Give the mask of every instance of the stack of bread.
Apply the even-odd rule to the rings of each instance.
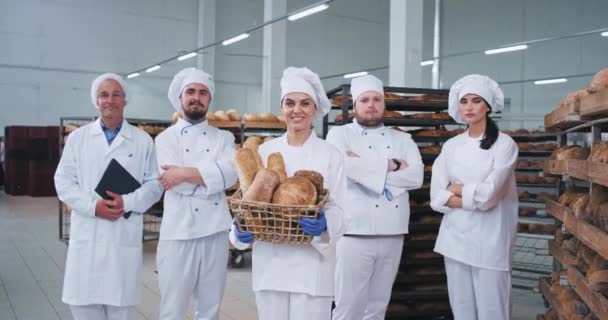
[[[597,72],[590,83],[586,89],[588,93],[593,94],[594,94],[605,89],[608,89],[608,68],[604,68]]]
[[[160,126],[156,126],[140,124],[138,127],[146,132],[151,135],[157,135],[166,129],[165,127]]]
[[[554,143],[527,143],[519,142],[521,143],[517,143],[518,149],[520,151],[552,151],[556,149],[557,145]]]
[[[257,240],[275,242],[292,242],[290,236],[295,235],[298,240],[305,240],[309,242],[311,238],[304,235],[297,221],[302,216],[315,217],[327,198],[327,191],[323,188],[324,178],[319,172],[308,170],[300,170],[295,172],[293,176],[287,177],[284,160],[280,153],[271,153],[267,160],[267,168],[263,165],[258,149],[263,140],[255,138],[249,138],[237,153],[235,160],[239,178],[240,188],[240,198],[231,198],[231,204],[238,202],[242,204],[246,203],[248,208],[237,213],[239,225],[244,229],[253,233]],[[279,234],[285,231],[289,234]],[[303,205],[305,208],[299,211]]]
[[[241,116],[238,111],[235,110],[235,109],[231,109],[226,111],[222,110],[218,110],[212,113],[213,112],[208,112],[206,116],[207,119],[211,122],[220,122],[235,121],[240,122],[241,120]]]
[[[601,142],[593,144],[591,151],[587,160],[592,162],[607,163],[608,163],[608,142]]]
[[[264,112],[266,113],[246,113],[243,117],[246,122],[267,122],[274,123],[285,122],[285,117],[282,115],[276,115],[272,113],[268,112]]]
[[[521,184],[545,184],[556,183],[559,179],[555,177],[546,177],[533,175],[517,174],[516,175],[516,183]]]
[[[555,150],[551,155],[551,160],[582,160],[587,159],[590,153],[590,150],[591,149],[576,145],[567,146],[561,147]]]
[[[465,132],[465,130],[461,128],[453,130],[434,129],[422,130],[415,132],[414,136],[423,137],[452,137]]]
[[[405,116],[411,119],[427,119],[444,120],[448,120],[452,119],[450,115],[446,112],[435,113],[428,112],[424,113],[418,113],[410,115]]]

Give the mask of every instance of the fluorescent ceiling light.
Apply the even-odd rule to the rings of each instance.
[[[197,56],[197,52],[192,52],[185,54],[178,57],[177,59],[178,61],[182,61]]]
[[[316,6],[299,12],[289,16],[288,19],[290,21],[294,21],[302,18],[322,11],[330,7],[326,4],[322,4],[317,6]]]
[[[485,54],[488,55],[500,53],[515,51],[524,50],[528,48],[528,46],[526,45],[515,45],[517,46],[513,46],[500,48],[488,50],[485,51]]]
[[[608,37],[608,31],[604,31],[606,32],[602,32],[601,35],[601,36],[606,37]]]
[[[160,69],[161,67],[160,65],[157,65],[150,67],[144,71],[148,73],[153,72]]]
[[[555,79],[551,79],[541,80],[534,81],[534,84],[537,85],[551,84],[558,83],[562,83],[567,82],[567,79],[565,78],[559,78]]]
[[[226,40],[222,42],[222,45],[226,46],[236,42],[240,41],[249,37],[249,35],[248,33],[244,33]]]
[[[127,77],[129,79],[134,78],[140,76],[140,73],[138,72],[133,72],[135,73],[128,74]]]
[[[421,66],[425,66],[432,65],[434,64],[434,60],[424,60],[426,61],[422,61],[420,64]]]
[[[369,73],[365,71],[360,71],[362,72],[358,72],[346,74],[343,77],[346,79],[353,78],[367,75]]]

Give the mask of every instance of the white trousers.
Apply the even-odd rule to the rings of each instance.
[[[80,306],[74,305],[70,305],[70,309],[74,320],[130,320],[133,307],[130,306],[126,307],[119,307],[107,305],[86,305]]]
[[[507,271],[499,271],[474,267],[451,259],[446,257],[445,262],[450,303],[455,320],[509,320],[511,315],[511,273]]]
[[[313,296],[303,293],[299,293],[276,291],[271,291],[264,290],[255,292],[258,316],[258,320],[331,320],[332,297],[319,297]]]
[[[361,320],[384,319],[388,303],[390,299],[392,287],[396,277],[400,263],[404,240],[404,235],[381,237],[360,237],[346,236],[341,238],[337,244],[337,259],[335,279],[335,299],[336,307],[333,312],[333,320]]]
[[[156,258],[161,296],[160,307],[160,320],[184,320],[192,297],[196,304],[195,320],[219,320],[219,311],[224,291],[227,269],[228,249],[228,232],[221,232],[205,237],[188,240],[161,240],[158,245]]]

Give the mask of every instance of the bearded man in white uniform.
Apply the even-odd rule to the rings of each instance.
[[[100,117],[94,122],[77,129],[68,136],[54,179],[59,199],[72,209],[70,235],[65,272],[62,301],[69,305],[75,320],[130,320],[133,306],[142,302],[142,286],[141,282],[143,213],[159,200],[162,194],[153,142],[150,136],[142,130],[129,124],[124,118],[124,111],[127,101],[126,85],[121,77],[115,74],[108,73],[95,78],[91,88],[91,101],[99,109]],[[109,192],[110,200],[103,199],[94,191],[112,158],[117,161],[142,185],[134,192],[122,195]]]
[[[175,110],[184,114],[175,124],[156,137],[157,156],[161,171],[161,183],[165,189],[164,212],[156,258],[161,292],[160,320],[184,320],[190,300],[194,297],[196,304],[195,318],[199,320],[218,319],[220,306],[225,284],[228,254],[228,236],[231,220],[224,191],[236,182],[237,174],[234,162],[235,152],[234,137],[230,132],[218,129],[209,125],[206,116],[214,91],[214,82],[212,76],[199,69],[187,68],[176,74],[169,88],[168,97]]]
[[[423,181],[423,165],[418,148],[409,134],[388,128],[383,125],[383,115],[385,110],[382,81],[371,75],[352,79],[351,90],[354,103],[355,119],[353,123],[332,128],[327,137],[327,141],[336,146],[345,155],[345,169],[347,177],[347,198],[345,212],[350,221],[345,234],[337,243],[337,262],[335,280],[335,297],[336,307],[333,313],[333,320],[384,319],[392,288],[399,267],[405,234],[407,234],[410,214],[408,190],[419,189]]]

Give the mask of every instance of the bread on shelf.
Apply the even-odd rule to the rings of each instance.
[[[608,68],[604,68],[597,72],[592,79],[587,89],[588,93],[592,94],[605,89],[608,88]]]

